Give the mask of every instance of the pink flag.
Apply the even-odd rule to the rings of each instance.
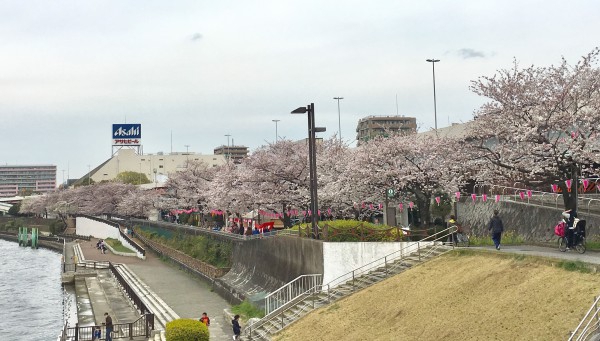
[[[532,197],[532,191],[531,190],[527,190],[527,197],[530,198]]]
[[[589,184],[589,180],[587,179],[583,179],[582,181],[583,183],[584,191],[586,190]]]
[[[379,206],[378,204],[380,211],[383,207],[383,204],[379,203]]]
[[[398,206],[400,211],[402,212],[403,210],[403,204],[401,203],[400,202]]]
[[[556,193],[558,190],[558,186],[557,184],[553,184],[551,185],[552,191],[552,192]]]
[[[500,196],[501,195],[497,194],[495,196],[495,202],[499,202],[500,200]]]
[[[438,196],[439,197],[435,197],[435,200],[438,206],[440,205],[441,198]]]
[[[363,210],[366,206],[366,205],[363,201],[362,206]]]
[[[455,196],[457,200],[460,199],[460,192],[455,192]]]
[[[487,194],[482,194],[482,201],[486,202],[487,200]]]
[[[373,210],[373,208],[374,208],[372,203],[370,204],[369,205],[369,209]]]
[[[475,193],[474,193],[470,195],[472,196],[471,197],[474,203],[476,201],[476,197],[477,197]]]
[[[410,203],[409,201],[409,208],[412,209],[413,209],[414,205],[415,204],[411,201]]]
[[[570,190],[572,186],[572,180],[570,179],[566,180],[565,179],[565,183],[566,185],[568,190],[570,191]]]
[[[330,216],[332,211],[330,207],[327,211]]]
[[[319,209],[317,212],[319,216],[321,215],[321,211]]]
[[[524,192],[519,192],[519,197],[522,199],[520,200],[524,200],[525,194]]]
[[[308,210],[308,215],[311,216],[312,214],[312,210]]]

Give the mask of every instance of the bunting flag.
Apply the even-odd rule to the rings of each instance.
[[[527,197],[530,198],[532,197],[532,190],[527,190]]]
[[[501,195],[497,194],[495,196],[495,201],[496,203],[500,201],[500,196]]]
[[[586,190],[589,184],[589,180],[587,179],[583,179],[582,181],[584,189],[585,190]]]
[[[551,184],[551,188],[553,193],[556,193],[558,190],[558,185],[556,184]]]
[[[519,197],[522,199],[520,200],[524,200],[525,194],[524,192],[519,192]]]
[[[403,203],[399,203],[398,207],[400,212],[404,211],[403,210]]]
[[[330,207],[327,211],[329,216],[330,215],[332,214],[332,211]]]
[[[412,210],[414,206],[414,204],[411,200],[411,202],[409,202],[409,208]]]
[[[475,193],[473,193],[472,195],[471,193],[471,197],[473,201],[474,202],[475,202],[477,197]]]
[[[482,194],[482,201],[485,202],[487,201],[487,194]]]
[[[455,196],[458,201],[460,198],[460,192],[455,192]]]
[[[383,204],[379,203],[378,207],[379,207],[380,210],[383,209]]]
[[[363,209],[366,208],[366,205],[363,201],[362,206]]]
[[[372,203],[370,204],[369,205],[369,209],[372,210],[374,209],[372,208],[374,208]]]
[[[566,181],[565,179],[565,182],[568,192],[572,191],[571,190],[572,185],[572,181],[571,179],[567,179]]]
[[[441,198],[438,196],[434,198],[436,199],[435,200],[438,206],[440,205]]]

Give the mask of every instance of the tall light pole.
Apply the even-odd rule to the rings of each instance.
[[[441,61],[438,59],[428,59],[425,61],[432,63],[433,71],[433,82],[434,102],[434,111],[435,129],[437,132],[437,118],[436,99],[435,80],[435,63]]]
[[[277,119],[274,119],[271,121],[275,123],[275,143],[277,143],[278,135],[278,122],[281,120]]]
[[[316,160],[316,132],[326,132],[326,127],[315,127],[315,123],[314,104],[312,103],[305,107],[299,107],[290,113],[295,114],[308,113],[308,128],[309,150],[309,159],[310,187],[311,203],[310,207],[311,213],[311,217],[312,237],[315,239],[319,239],[319,232],[317,223],[318,221],[318,208],[317,183]]]
[[[338,108],[338,131],[340,142],[342,138],[341,133],[341,123],[340,106],[340,100],[345,99],[342,97],[335,97],[332,99],[337,100]]]
[[[189,152],[189,147],[191,146],[187,144],[183,146],[186,148],[186,154],[190,153]]]
[[[227,137],[227,147],[225,155],[228,163],[229,161],[229,146],[230,136],[232,135],[228,134],[223,135]]]

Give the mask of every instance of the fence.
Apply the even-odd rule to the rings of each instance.
[[[600,328],[600,296],[598,296],[582,320],[573,332],[568,340],[570,341],[574,340],[579,341],[586,340],[590,339],[597,340],[599,328]]]
[[[109,269],[125,293],[140,312],[142,314],[150,314],[152,313],[138,295],[136,291],[134,290],[117,270],[112,263],[109,263]],[[152,321],[152,328],[154,328],[153,319]]]
[[[154,314],[150,313],[147,313],[142,315],[139,319],[133,322],[117,323],[113,325],[112,339],[128,338],[131,339],[142,336],[148,338],[154,328]],[[92,341],[94,331],[98,328],[100,329],[103,340],[106,335],[106,330],[105,326],[80,326],[77,324],[73,327],[67,327],[66,323],[59,337],[59,341]]]

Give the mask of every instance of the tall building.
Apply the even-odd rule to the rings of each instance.
[[[90,178],[95,182],[114,180],[119,173],[127,171],[142,173],[150,180],[154,183],[162,183],[168,178],[167,174],[186,169],[188,161],[204,162],[210,166],[215,167],[219,165],[225,164],[225,157],[217,155],[202,155],[191,152],[185,152],[165,153],[159,152],[155,154],[137,154],[135,150],[131,149],[121,149],[112,157],[95,168],[90,170]],[[78,180],[74,185],[83,184],[88,178],[87,174]]]
[[[27,195],[37,193],[43,193],[55,190],[56,186],[56,165],[31,165],[27,166],[21,165],[5,165],[0,167],[0,197],[10,197],[18,195]]]
[[[367,141],[374,137],[384,135],[393,135],[397,134],[404,135],[414,133],[417,131],[416,118],[412,117],[399,116],[395,115],[379,116],[370,115],[359,120],[356,130],[357,134],[357,145]]]
[[[214,155],[225,155],[226,158],[230,158],[235,163],[240,163],[243,158],[247,157],[249,152],[248,147],[244,146],[235,146],[237,145],[227,146],[223,145],[214,149]]]

